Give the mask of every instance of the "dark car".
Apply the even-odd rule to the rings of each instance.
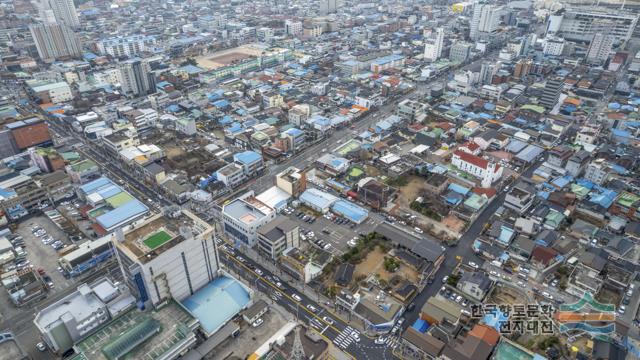
[[[415,303],[413,302],[411,303],[407,306],[407,311],[410,312],[414,310],[415,308]]]

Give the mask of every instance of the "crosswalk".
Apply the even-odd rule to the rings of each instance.
[[[340,334],[333,340],[334,344],[343,350],[347,349],[351,344],[351,343],[355,341],[353,335],[352,337],[352,332],[355,330],[349,326],[340,332]]]
[[[399,344],[399,338],[395,336],[391,337],[389,337],[385,339],[385,343],[384,343],[386,347],[394,348],[395,349]]]

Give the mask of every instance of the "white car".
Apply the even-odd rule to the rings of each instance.
[[[258,318],[257,320],[252,323],[252,327],[257,327],[263,324],[264,322],[262,318]]]
[[[302,298],[298,295],[294,293],[294,294],[291,295],[291,297],[295,300],[299,302],[302,301]]]
[[[519,281],[518,280],[517,285],[523,288],[527,287],[526,286],[526,285],[523,281]]]
[[[479,269],[479,267],[475,262],[469,261],[468,264],[471,268],[475,269]]]
[[[263,273],[260,269],[256,269],[255,272],[257,274],[261,276],[263,275]]]
[[[418,227],[414,227],[414,229],[417,233],[422,234],[423,234],[424,231]]]
[[[46,345],[42,342],[40,342],[36,344],[36,347],[38,351],[42,352],[46,351]]]
[[[329,317],[325,316],[322,318],[327,324],[332,325],[334,324],[334,320]]]
[[[314,313],[317,312],[317,308],[311,304],[308,304],[306,307],[312,312]]]
[[[381,337],[376,338],[374,341],[375,344],[378,345],[384,344],[384,343],[386,339],[386,338],[381,336]]]

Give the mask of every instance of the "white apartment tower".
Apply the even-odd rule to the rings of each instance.
[[[470,23],[470,30],[469,37],[473,40],[478,40],[484,35],[493,33],[497,30],[503,8],[480,2],[474,4],[472,17]]]
[[[606,61],[612,49],[613,44],[615,40],[615,36],[599,33],[594,35],[586,54],[587,63],[600,65]]]
[[[72,29],[65,24],[37,24],[29,26],[30,31],[35,43],[39,56],[43,61],[48,62],[59,58],[78,57],[82,55],[82,49],[80,41]]]
[[[129,96],[137,96],[149,94],[155,92],[155,79],[148,62],[135,57],[134,59],[122,62],[118,64],[119,76],[120,85],[123,93]]]
[[[76,27],[80,25],[79,19],[76,10],[73,0],[47,0],[48,6],[53,12],[56,22],[64,24],[71,27]]]
[[[426,39],[425,44],[424,56],[425,60],[432,61],[432,62],[438,60],[441,56],[443,46],[444,38],[444,29],[440,27],[436,29],[435,36],[431,36],[430,38]]]

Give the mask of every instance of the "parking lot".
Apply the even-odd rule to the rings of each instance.
[[[50,278],[52,282],[52,287],[49,293],[55,293],[63,290],[74,284],[73,280],[65,278],[58,270],[58,265],[57,261],[59,257],[58,252],[52,245],[57,241],[61,241],[65,246],[71,243],[66,234],[54,223],[50,219],[45,216],[38,216],[20,224],[17,230],[18,234],[23,237],[27,252],[27,259],[34,268],[44,270],[44,274]],[[40,237],[33,233],[34,228],[42,229]],[[43,238],[52,240],[47,244],[43,243]]]
[[[299,207],[291,212],[288,217],[299,224],[300,229],[303,240],[309,241],[313,246],[320,247],[338,256],[344,253],[348,248],[348,242],[352,239],[360,234],[366,234],[372,231],[382,220],[378,220],[374,217],[371,217],[361,224],[350,223],[346,219],[330,214],[319,215],[309,210]],[[305,221],[305,215],[315,220],[309,220]],[[314,236],[308,237],[309,232],[312,232]]]

